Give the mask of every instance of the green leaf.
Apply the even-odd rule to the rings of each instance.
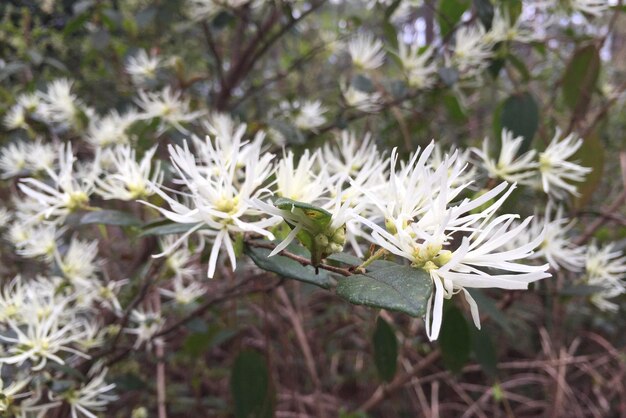
[[[458,99],[454,94],[450,93],[443,96],[443,103],[447,110],[452,120],[456,122],[463,122],[467,121],[467,116],[464,111]]]
[[[604,147],[596,131],[587,134],[581,147],[572,157],[572,161],[576,161],[583,166],[592,168],[592,171],[588,174],[583,182],[578,184],[577,187],[579,194],[574,200],[574,207],[577,209],[583,209],[591,200],[602,180],[604,169],[605,152]]]
[[[320,226],[320,230],[324,230],[330,222],[332,215],[327,211],[323,209],[307,203],[295,201],[287,198],[278,198],[274,203],[275,206],[282,210],[289,211],[293,213],[300,213]]]
[[[123,226],[140,226],[141,222],[139,219],[129,213],[116,210],[100,210],[86,213],[80,220],[80,224],[99,224]]]
[[[491,29],[493,17],[494,17],[494,7],[491,0],[474,0],[473,2],[479,19],[484,27],[487,31]]]
[[[501,128],[506,128],[513,132],[514,136],[523,136],[524,140],[519,153],[523,153],[528,150],[539,125],[539,109],[537,103],[533,97],[528,91],[520,94],[515,94],[506,99],[503,105],[500,115]]]
[[[600,59],[599,52],[595,45],[590,44],[575,51],[567,66],[562,79],[562,92],[565,103],[572,111],[575,114],[584,114],[588,106],[600,72]]]
[[[494,378],[497,374],[497,354],[492,340],[488,332],[484,330],[479,330],[474,327],[469,327],[471,331],[472,350],[477,362],[481,365],[484,373],[488,376]]]
[[[161,225],[153,226],[144,226],[144,231],[139,236],[146,236],[153,235],[157,236],[173,234],[181,234],[187,232],[199,224],[189,224],[171,223]]]
[[[392,327],[382,318],[378,317],[375,330],[373,335],[374,361],[380,377],[389,383],[393,378],[396,372],[397,366],[398,344],[396,336]]]
[[[454,28],[459,21],[465,11],[471,6],[471,0],[440,0],[439,7],[437,15],[442,37],[446,37]]]
[[[350,254],[342,252],[343,253],[336,253],[329,256],[326,260],[335,262],[339,264],[342,264],[350,266],[358,266],[364,262],[360,258]]]
[[[283,277],[300,281],[318,286],[327,289],[331,287],[331,281],[326,270],[321,270],[316,274],[315,268],[309,265],[303,265],[293,259],[278,255],[272,257],[268,257],[271,251],[270,249],[255,247],[246,245],[244,251],[259,268],[273,272]],[[310,258],[310,253],[302,247],[290,246],[286,249],[303,257]]]
[[[417,317],[425,314],[427,303],[432,291],[432,281],[429,275],[423,270],[407,266],[396,265],[391,267],[386,267],[363,274],[340,278],[336,290],[338,295],[352,303],[362,305],[398,311]]]
[[[515,22],[521,14],[523,6],[522,4],[522,0],[500,0],[504,10],[508,11],[509,16],[511,20],[511,22]]]
[[[256,351],[244,350],[237,357],[233,366],[230,383],[230,387],[234,402],[236,418],[269,418],[273,416],[274,402],[274,392],[271,384],[268,369],[264,357]]]
[[[459,373],[469,359],[471,344],[471,339],[469,326],[462,312],[450,302],[446,310],[445,308],[442,326],[439,337],[439,344],[441,348],[443,364],[454,373]]]

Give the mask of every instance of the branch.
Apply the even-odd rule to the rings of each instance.
[[[280,255],[294,260],[298,262],[303,265],[309,265],[314,267],[319,268],[346,276],[350,276],[354,274],[351,270],[346,269],[325,264],[322,263],[316,266],[313,265],[310,259],[289,252],[284,250],[279,253]],[[246,243],[246,244],[252,247],[263,248],[272,250],[276,247],[274,244],[262,242],[254,241],[250,241]]]

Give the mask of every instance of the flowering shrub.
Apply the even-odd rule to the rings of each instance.
[[[626,197],[626,155],[620,148],[625,67],[616,64],[624,46],[622,3],[596,0],[543,1],[439,0],[314,0],[50,1],[2,4],[0,82],[3,134],[0,152],[2,255],[0,303],[0,416],[45,417],[252,416],[451,416],[494,415],[611,416],[624,406],[623,322],[618,318],[626,294],[623,203]]]

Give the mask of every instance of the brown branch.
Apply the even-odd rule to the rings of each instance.
[[[280,255],[294,260],[305,266],[307,265],[319,268],[346,276],[350,276],[354,274],[354,273],[347,269],[337,267],[325,264],[321,264],[314,266],[310,259],[289,252],[284,250],[279,253]],[[252,247],[263,248],[272,250],[276,247],[274,244],[270,243],[255,241],[250,241],[246,243],[246,244]]]

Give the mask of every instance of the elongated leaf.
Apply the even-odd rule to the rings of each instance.
[[[380,377],[384,380],[388,382],[392,380],[396,372],[397,366],[398,344],[396,336],[392,327],[382,318],[378,317],[375,330],[373,335],[374,361]]]
[[[99,224],[123,226],[141,226],[141,221],[131,214],[125,212],[114,210],[98,210],[100,211],[87,212],[80,220],[80,224]]]
[[[562,91],[565,104],[576,114],[584,114],[590,102],[592,93],[597,81],[599,75],[601,62],[598,50],[595,45],[590,44],[579,49],[575,52],[567,66],[562,81]]]
[[[470,326],[471,333],[472,349],[475,359],[481,366],[485,374],[490,377],[495,377],[497,374],[497,356],[494,344],[488,332],[484,330],[480,330]]]
[[[268,418],[273,416],[273,391],[267,366],[263,356],[255,351],[247,350],[241,352],[237,357],[233,366],[230,383],[231,392],[234,400],[235,414],[235,418]]]
[[[519,94],[515,94],[506,99],[503,105],[500,117],[502,128],[506,128],[513,132],[514,136],[523,136],[524,140],[520,149],[520,153],[524,153],[528,150],[539,125],[539,109],[537,103],[533,97],[529,92]]]
[[[442,37],[447,36],[459,21],[465,11],[471,6],[471,0],[441,0],[439,3],[439,7],[437,15]]]
[[[605,150],[601,140],[595,130],[586,136],[581,147],[574,155],[571,160],[576,161],[583,166],[592,168],[593,172],[588,173],[583,183],[576,184],[579,194],[574,200],[574,206],[578,209],[584,208],[591,200],[599,185],[602,180],[604,170]]]
[[[469,359],[471,344],[471,339],[469,326],[462,312],[453,304],[449,304],[444,313],[443,322],[439,337],[439,344],[441,348],[442,355],[442,359],[447,368],[456,373],[460,372]]]
[[[494,7],[491,0],[473,0],[474,5],[478,16],[482,24],[486,30],[490,30],[492,25],[492,21],[494,16]]]
[[[331,281],[327,272],[320,269],[317,274],[313,266],[305,266],[294,260],[280,255],[268,257],[271,251],[270,249],[246,246],[244,251],[252,260],[256,265],[262,269],[276,273],[283,277],[292,279],[315,285],[327,289],[331,287]],[[302,247],[290,246],[287,250],[308,259],[310,258],[310,253]]]
[[[273,204],[280,209],[294,212],[298,211],[311,220],[320,226],[320,230],[322,230],[330,223],[331,215],[328,211],[310,204],[296,201],[286,198],[278,198]]]
[[[352,303],[403,312],[412,316],[421,316],[425,314],[427,302],[432,292],[432,282],[429,275],[422,270],[406,266],[398,266],[386,267],[363,274],[339,278],[339,282],[336,290],[338,295]]]
[[[177,234],[181,234],[187,232],[198,224],[187,224],[171,223],[162,225],[152,226],[147,227],[140,235],[143,236],[154,235],[158,236],[163,235]]]

